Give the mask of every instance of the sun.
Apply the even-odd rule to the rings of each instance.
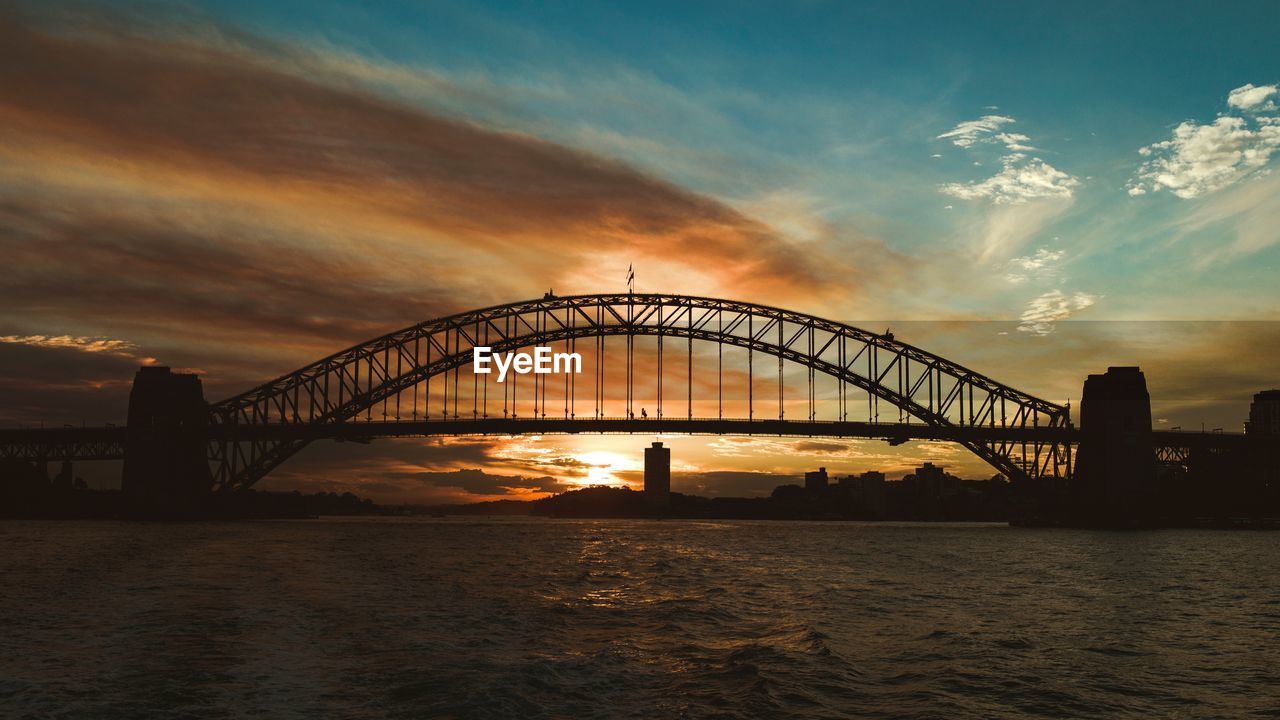
[[[627,484],[615,474],[620,471],[634,469],[635,460],[625,455],[615,452],[603,450],[593,450],[574,455],[575,459],[587,466],[587,477],[582,481],[582,485],[602,485],[621,486]]]

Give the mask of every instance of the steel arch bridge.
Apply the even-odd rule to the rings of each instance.
[[[743,433],[838,435],[818,410],[835,412],[834,423],[853,425],[850,412],[860,416],[864,394],[868,423],[878,423],[879,403],[888,402],[910,424],[912,420],[960,443],[1010,479],[1069,477],[1072,468],[1069,409],[1024,393],[920,348],[843,323],[755,303],[670,294],[605,294],[556,297],[550,294],[542,298],[465,312],[427,321],[357,345],[209,407],[209,459],[214,489],[225,491],[249,487],[317,437],[354,437],[351,425],[368,427],[368,436],[401,434],[388,419],[436,427],[455,422],[459,432],[651,432],[675,423],[663,406],[664,352],[664,340],[684,340],[685,390],[681,428],[693,427],[696,407],[716,406],[716,415],[704,418]],[[557,344],[569,352],[589,352],[594,360],[590,391],[585,390],[588,374],[559,377],[532,375],[522,397],[515,377],[500,385],[470,371],[473,347],[488,346],[496,353]],[[746,419],[725,416],[725,350],[745,356]],[[807,418],[786,419],[786,367],[805,371]],[[657,414],[651,426],[635,419],[639,373],[657,382]],[[609,401],[611,363],[625,363],[625,415],[607,416]],[[694,391],[710,374],[696,358],[694,342],[715,345],[716,398]],[[773,374],[772,359],[777,372],[777,409],[756,393],[757,378]],[[637,340],[656,337],[656,373],[651,352],[636,364]],[[622,361],[606,347],[608,338],[626,338]],[[533,411],[521,417],[517,398]],[[497,393],[502,393],[502,416],[497,416]],[[740,378],[743,369],[729,367],[729,375]],[[820,391],[823,380],[835,387]]]

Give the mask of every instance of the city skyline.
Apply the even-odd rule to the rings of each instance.
[[[627,267],[636,267],[636,289],[756,300],[882,330],[1054,402],[1077,402],[1084,376],[1112,365],[1142,365],[1148,374],[1157,424],[1239,428],[1253,393],[1276,386],[1280,182],[1273,155],[1280,146],[1280,62],[1244,5],[1149,13],[1146,34],[1124,34],[1144,8],[1024,9],[1025,23],[984,23],[1007,7],[882,11],[822,5],[724,12],[711,5],[654,15],[637,8],[396,7],[367,10],[283,3],[174,8],[79,5],[52,10],[24,3],[0,15],[0,130],[0,247],[11,262],[0,284],[0,370],[8,397],[4,424],[119,421],[139,362],[199,370],[214,401],[359,341],[445,313],[542,295],[624,290]],[[349,489],[383,499],[431,501],[523,497],[594,482],[638,483],[643,436],[379,442],[367,448],[312,447],[268,486]],[[673,490],[749,495],[821,464],[843,472],[904,469],[929,460],[978,478],[985,466],[956,445],[737,438],[660,438],[673,448]],[[1097,54],[1062,58],[1055,43],[1085,39]]]

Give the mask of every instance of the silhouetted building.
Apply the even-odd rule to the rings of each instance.
[[[912,473],[904,476],[895,489],[898,497],[899,508],[911,508],[908,514],[917,519],[944,519],[959,493],[960,478],[945,472],[945,468],[926,461]]]
[[[793,484],[785,484],[775,487],[770,496],[772,499],[793,502],[798,500],[802,500],[805,496],[805,489],[799,485]]]
[[[959,479],[946,473],[944,467],[935,465],[930,462],[926,462],[914,471],[916,491],[919,496],[934,499],[941,497],[946,492],[955,489]]]
[[[858,482],[863,488],[870,487],[883,486],[886,480],[886,476],[883,472],[875,471],[867,471],[858,476]]]
[[[1245,433],[1253,435],[1280,435],[1280,390],[1274,389],[1255,394],[1250,409],[1249,418],[1245,425]]]
[[[1151,421],[1150,398],[1143,374],[1138,367],[1110,367],[1105,374],[1094,374],[1087,378],[1082,396],[1080,421],[1081,439],[1076,461],[1074,498],[1075,510],[1085,521],[1108,525],[1142,523],[1154,510],[1156,470]]]
[[[883,517],[887,511],[886,498],[886,477],[883,472],[873,471],[868,471],[856,476],[850,475],[840,479],[838,485],[857,510],[862,511],[873,517]]]
[[[644,456],[644,494],[646,507],[654,508],[668,508],[670,503],[670,449],[663,446],[663,442],[653,442],[651,447],[645,449]]]
[[[805,472],[805,491],[812,494],[818,494],[823,492],[827,489],[829,482],[828,474],[825,467],[821,467],[818,471]]]

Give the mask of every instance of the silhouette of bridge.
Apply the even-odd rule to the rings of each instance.
[[[1031,395],[896,338],[819,317],[755,303],[671,294],[606,294],[557,297],[549,293],[543,298],[464,312],[420,323],[354,346],[220,402],[205,403],[198,378],[144,367],[134,382],[127,427],[0,430],[0,455],[37,461],[125,459],[124,482],[151,494],[195,494],[248,488],[311,442],[320,439],[363,442],[382,437],[488,434],[610,433],[775,435],[951,441],[964,446],[1011,480],[1072,477],[1074,448],[1084,436],[1072,425],[1068,408]],[[583,356],[583,374],[509,376],[504,384],[472,371],[473,348],[484,345],[501,354],[544,345]],[[1152,442],[1168,457],[1192,447],[1229,447],[1246,436],[1154,432]],[[880,422],[881,405],[898,414],[899,422]]]
[[[817,421],[816,375],[835,378],[836,386],[825,404],[842,422],[865,405],[869,423],[877,419],[883,401],[924,425],[946,428],[1068,428],[1068,409],[1022,392],[888,335],[770,306],[703,297],[628,293],[544,298],[461,313],[415,325],[356,346],[210,407],[209,424],[223,437],[213,442],[214,485],[220,488],[248,487],[305,445],[311,435],[333,432],[320,426],[370,419],[376,409],[381,417],[433,417],[430,402],[438,400],[434,416],[447,421],[489,420],[499,413],[495,391],[502,393],[502,418],[583,420],[582,431],[620,431],[606,420],[610,389],[623,396],[623,419],[632,421],[641,409],[637,392],[641,371],[654,387],[654,421],[671,420],[673,400],[686,420],[694,418],[695,388],[711,389],[695,372],[695,340],[716,346],[715,419],[723,422],[726,390],[724,356],[727,349],[745,350],[745,383],[739,368],[730,368],[729,394],[745,389],[747,422],[732,431],[761,432],[749,423],[769,417],[785,424]],[[576,375],[527,377],[523,407],[519,376],[512,377],[498,389],[488,376],[469,373],[473,347],[488,346],[496,353],[553,345],[592,356],[590,391]],[[1070,445],[1047,439],[993,435],[981,438],[952,437],[1009,477],[1068,473]],[[664,393],[672,340],[684,340],[684,397],[675,399]],[[804,369],[804,417],[786,418],[787,361]],[[642,368],[635,362],[638,338],[657,337],[652,360]],[[776,398],[757,397],[758,376],[776,373]],[[296,434],[264,435],[255,431],[266,425],[313,426]],[[606,339],[619,337],[625,345],[614,359]],[[509,430],[547,432],[530,426],[511,424]],[[655,432],[655,425],[634,425],[632,431]],[[713,398],[699,389],[700,408]],[[757,357],[776,361],[767,371]]]

